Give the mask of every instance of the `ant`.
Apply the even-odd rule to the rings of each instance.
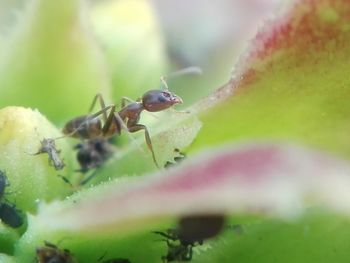
[[[60,249],[55,245],[49,242],[45,241],[44,240],[44,245],[43,247],[39,247],[36,249],[37,261],[39,263],[77,263],[77,261],[72,255],[68,249],[64,249],[62,250]]]
[[[5,224],[11,227],[15,228],[19,227],[23,224],[22,213],[21,211],[17,209],[15,205],[7,201],[5,202],[1,202],[5,194],[5,190],[7,186],[9,186],[8,180],[6,176],[5,172],[0,171],[0,220]]]
[[[193,249],[197,244],[202,245],[204,240],[215,236],[220,233],[224,225],[225,219],[223,215],[197,215],[195,216],[187,216],[183,217],[179,220],[177,228],[173,229],[169,229],[165,232],[157,231],[152,232],[162,236],[166,238],[165,240],[167,243],[168,248],[168,252],[166,256],[162,256],[163,262],[182,261],[189,261],[192,259]]]
[[[32,155],[36,155],[41,154],[46,152],[49,156],[49,161],[51,165],[53,165],[56,170],[60,170],[64,168],[65,166],[64,162],[63,161],[59,156],[59,154],[61,150],[59,150],[56,148],[55,139],[45,138],[41,141],[40,140],[41,146],[37,153],[36,153]]]
[[[132,133],[142,130],[144,131],[146,143],[152,154],[153,161],[158,168],[159,166],[156,160],[149,132],[146,126],[139,123],[142,111],[157,112],[165,110],[177,104],[181,104],[183,102],[181,98],[174,93],[170,92],[164,76],[160,78],[165,88],[161,90],[150,90],[143,94],[143,96],[138,101],[134,101],[127,98],[123,97],[121,101],[121,109],[116,112],[116,105],[112,104],[113,105],[106,106],[101,94],[96,94],[89,111],[90,113],[98,100],[101,108],[102,109],[95,113],[77,117],[68,122],[63,129],[63,133],[67,136],[83,139],[106,138],[112,137],[114,134],[120,135],[122,129]],[[167,77],[181,74],[194,73],[200,73],[200,69],[195,67],[191,67],[172,73]],[[100,118],[102,114],[103,124]]]

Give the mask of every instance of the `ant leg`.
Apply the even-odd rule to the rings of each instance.
[[[123,108],[127,105],[128,101],[130,103],[135,103],[136,101],[131,99],[127,97],[122,97],[121,100],[121,107]]]
[[[44,242],[45,246],[52,248],[57,249],[57,246],[54,244],[45,240]]]
[[[136,132],[140,130],[144,130],[145,134],[145,139],[148,147],[152,154],[152,157],[154,162],[158,169],[159,167],[159,166],[156,160],[152,144],[151,140],[147,127],[145,125],[137,124],[136,125],[129,127],[129,132],[134,133],[132,132]]]
[[[110,128],[115,116],[115,110],[116,106],[114,105],[112,105],[112,106],[109,113],[107,119],[106,117],[105,124],[103,126],[102,130],[102,134],[105,135],[108,133],[109,129]],[[120,132],[119,130],[118,132]],[[120,131],[120,128],[119,129]]]
[[[113,105],[113,106],[102,129],[102,134],[104,135],[108,135],[106,134],[111,133],[110,128],[113,122],[115,122],[116,130],[115,128],[114,134],[116,131],[119,135],[121,133],[121,129],[124,129],[127,133],[132,142],[135,143],[135,139],[130,135],[130,132],[127,126],[123,120],[120,116],[118,112],[115,112],[115,105]],[[140,147],[139,148],[142,150]]]
[[[79,186],[83,186],[87,183],[97,175],[97,169],[95,169],[89,176],[81,180],[81,183],[80,181]]]
[[[188,250],[188,255],[186,255],[183,259],[186,261],[191,261],[192,260],[193,252],[192,246],[190,246]]]
[[[73,188],[74,188],[73,185],[69,179],[64,176],[63,176],[59,174],[57,174],[58,177],[62,179],[65,183],[69,185]]]
[[[94,108],[97,101],[98,99],[101,109],[102,109],[106,108],[104,100],[101,93],[97,93],[99,94],[96,94],[90,107],[88,113],[91,113],[93,109]],[[106,121],[107,119],[107,115],[105,111],[103,114],[103,120]]]
[[[110,126],[112,125],[113,121],[116,121],[117,131],[119,134],[122,128],[123,129],[129,133],[130,132],[127,126],[118,113],[119,112],[115,112],[115,105],[113,105],[111,110],[103,127],[102,130],[103,135],[104,135],[108,134]],[[133,139],[132,137],[131,139]]]
[[[172,240],[175,241],[177,239],[172,236],[163,232],[159,231],[152,231],[152,233],[158,234],[166,238],[167,238],[167,242],[168,240]]]

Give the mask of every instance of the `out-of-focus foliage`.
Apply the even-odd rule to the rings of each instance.
[[[90,1],[74,0],[64,4],[51,0],[33,0],[26,3],[18,0],[15,16],[8,21],[6,11],[0,11],[0,21],[9,26],[0,27],[0,105],[13,104],[36,107],[53,122],[60,123],[85,113],[96,92],[102,92],[108,103],[118,102],[121,96],[139,97],[146,90],[159,85],[159,76],[168,73],[172,67],[179,68],[197,63],[205,69],[203,80],[184,83],[190,78],[182,76],[169,81],[170,89],[174,87],[190,106],[190,113],[164,112],[155,116],[144,113],[140,123],[147,124],[158,161],[162,166],[168,161],[183,161],[175,168],[156,170],[142,133],[122,145],[89,184],[73,187],[56,175],[67,176],[74,184],[77,175],[67,138],[57,142],[68,167],[60,173],[48,165],[47,155],[33,156],[43,138],[55,138],[61,134],[37,111],[16,107],[8,107],[0,111],[0,170],[6,170],[11,184],[6,187],[4,202],[14,202],[26,215],[25,223],[19,230],[0,224],[0,262],[35,262],[35,250],[46,240],[71,251],[79,262],[95,262],[114,257],[127,258],[134,262],[159,262],[169,249],[166,242],[153,242],[158,236],[151,232],[176,227],[176,221],[184,215],[224,215],[227,220],[221,235],[194,248],[193,262],[231,262],[233,258],[243,262],[300,261],[304,262],[327,261],[347,262],[347,232],[338,230],[349,226],[349,162],[319,151],[323,149],[348,157],[349,78],[347,72],[349,54],[348,41],[350,4],[344,0],[301,0],[265,26],[255,38],[247,52],[241,57],[229,82],[222,88],[193,105],[194,101],[215,89],[230,70],[237,50],[235,39],[244,39],[244,21],[252,22],[264,0],[248,1],[240,5],[250,11],[241,24],[232,23],[240,12],[231,9],[235,2],[219,1],[214,9],[214,2],[196,1],[183,6],[187,11],[199,6],[198,17],[193,13],[192,25],[200,30],[195,34],[187,20],[177,25],[182,13],[175,13],[174,24],[189,31],[184,45],[188,50],[182,51],[178,39],[182,37],[172,24],[163,2],[154,1],[155,11],[148,0]],[[233,145],[194,156],[192,152],[245,139],[250,141],[249,145]],[[314,146],[314,150],[290,145],[291,141]],[[272,143],[257,144],[256,139],[276,140]],[[1,2],[1,7],[12,6],[10,2]],[[207,14],[218,14],[216,23],[209,23],[216,18]],[[169,61],[164,46],[172,53]],[[187,150],[186,157],[179,152]],[[181,6],[179,1],[172,8]],[[287,223],[280,218],[291,220]]]

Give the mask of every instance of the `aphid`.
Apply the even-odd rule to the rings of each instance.
[[[168,254],[162,257],[163,262],[182,261],[190,261],[192,258],[193,247],[197,245],[197,244],[202,245],[204,240],[215,236],[220,233],[223,228],[225,220],[224,216],[220,215],[200,215],[198,216],[188,216],[184,217],[179,220],[178,227],[174,229],[169,229],[165,232],[155,231],[154,233],[158,234],[166,238],[165,241],[167,242],[168,250]]]
[[[179,261],[190,261],[192,258],[193,251],[193,247],[195,244],[184,242],[180,239],[176,232],[172,229],[169,229],[165,232],[155,231],[154,233],[158,234],[166,238],[164,241],[166,241],[168,250],[166,255],[162,256],[161,258],[164,263],[168,262]]]
[[[66,166],[65,165],[63,161],[60,157],[59,154],[60,152],[61,151],[56,148],[55,140],[50,138],[44,138],[41,142],[40,140],[41,146],[37,153],[33,154],[36,155],[46,153],[49,155],[49,163],[54,166],[54,167],[56,170],[60,170],[64,168]]]
[[[120,135],[122,128],[132,133],[142,130],[144,130],[146,143],[150,151],[151,151],[153,160],[157,167],[160,167],[157,163],[148,129],[145,125],[139,124],[140,116],[143,111],[153,112],[157,112],[165,110],[177,104],[182,103],[182,99],[174,93],[170,92],[163,76],[161,80],[164,85],[164,90],[150,90],[143,94],[142,98],[138,101],[133,101],[127,98],[123,97],[121,103],[122,108],[118,111],[115,111],[116,107],[115,105],[104,106],[105,104],[101,94],[96,95],[90,108],[90,113],[98,100],[102,109],[94,114],[85,115],[75,118],[66,124],[63,129],[63,133],[67,136],[83,139],[108,138],[114,135]],[[172,76],[187,73],[199,72],[199,68],[188,68],[172,74]],[[102,115],[103,122],[101,121],[100,116]]]
[[[222,215],[198,215],[194,216],[188,216],[182,217],[179,221],[177,229],[178,235],[180,239],[184,242],[192,244],[196,242],[201,243],[206,239],[212,238],[218,235],[224,227],[225,221],[225,217]]]
[[[14,228],[20,227],[23,223],[23,217],[22,213],[18,208],[17,210],[16,206],[7,201],[1,200],[4,199],[5,191],[6,188],[9,184],[5,172],[0,171],[0,221],[7,225]]]
[[[43,247],[39,247],[36,249],[37,261],[39,263],[77,263],[77,261],[70,252],[69,250],[65,249],[61,250],[55,245],[49,242],[45,241]]]
[[[102,138],[95,138],[79,144],[74,147],[78,150],[77,155],[77,160],[80,165],[80,172],[85,173],[91,169],[94,169],[100,167],[111,155],[113,151],[112,147],[106,139]]]
[[[5,202],[1,203],[0,204],[0,220],[5,224],[11,227],[16,228],[20,227],[23,223],[22,212],[15,207],[15,205]]]
[[[4,172],[0,170],[0,202],[3,197],[5,193],[5,189],[8,185],[7,177],[6,176],[5,172]]]

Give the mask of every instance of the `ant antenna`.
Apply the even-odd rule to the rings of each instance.
[[[199,67],[191,66],[193,67],[187,67],[174,72],[169,74],[169,75],[166,76],[168,77],[173,77],[181,75],[190,74],[202,74],[202,69]]]
[[[160,80],[164,86],[164,89],[167,91],[169,91],[169,88],[165,79],[165,76],[162,76],[160,79]]]
[[[160,80],[164,86],[166,91],[170,90],[166,82],[166,79],[176,77],[181,75],[190,74],[202,74],[202,72],[201,68],[192,66],[194,67],[190,67],[184,68],[169,74],[160,78]]]

